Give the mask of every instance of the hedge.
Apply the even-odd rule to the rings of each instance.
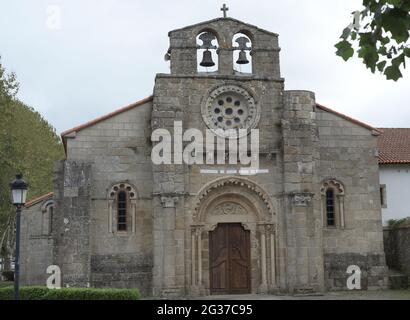
[[[34,286],[30,287],[20,287],[20,299],[23,300],[138,300],[140,297],[140,292],[136,289],[106,289],[84,288],[73,288],[51,289],[44,287],[39,287]],[[14,287],[6,287],[4,288],[0,288],[0,300],[14,300]]]
[[[14,281],[14,271],[4,271],[3,270],[2,275],[5,279],[5,281]]]
[[[397,228],[410,227],[410,217],[407,217],[407,218],[396,220],[392,219],[388,221],[388,223],[389,227],[393,229]]]

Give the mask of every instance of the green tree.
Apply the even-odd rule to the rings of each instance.
[[[387,79],[396,81],[402,77],[401,68],[405,68],[407,58],[410,58],[410,46],[409,42],[410,32],[410,0],[363,0],[364,10],[353,12],[353,22],[343,31],[340,42],[335,45],[337,49],[336,54],[341,57],[346,61],[353,57],[356,51],[366,66],[374,73],[378,70],[381,73],[385,75]]]
[[[9,184],[14,178],[16,173],[22,172],[24,178],[29,184],[29,190],[28,199],[33,198],[51,191],[52,187],[52,175],[54,162],[64,156],[61,142],[54,129],[39,113],[16,98],[19,86],[14,73],[7,74],[0,60],[0,256],[6,259],[12,254],[14,245],[14,209],[10,203],[10,195]]]

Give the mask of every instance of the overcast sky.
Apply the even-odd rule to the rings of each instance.
[[[58,133],[150,95],[153,89],[155,73],[169,73],[169,64],[162,59],[168,48],[168,31],[221,16],[220,7],[225,1],[230,9],[227,15],[270,31],[278,33],[281,49],[281,69],[285,82],[286,89],[301,89],[315,91],[317,102],[377,127],[410,127],[410,72],[406,69],[405,78],[396,83],[385,80],[383,76],[371,74],[358,59],[346,63],[335,55],[334,45],[343,30],[350,22],[350,12],[361,8],[361,0],[249,0],[213,1],[187,0],[64,0],[0,0],[0,53],[4,66],[10,71],[16,71],[21,87],[18,97],[41,113],[56,129]],[[61,9],[61,25],[56,31],[50,15],[54,5]]]

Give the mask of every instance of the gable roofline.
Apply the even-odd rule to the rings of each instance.
[[[87,128],[95,125],[103,121],[130,110],[145,104],[149,102],[153,101],[153,95],[136,102],[121,108],[112,112],[80,125],[65,131],[61,133],[61,137],[64,147],[65,153],[67,154],[66,140],[66,136],[80,131]]]
[[[382,131],[365,123],[353,118],[334,110],[327,107],[323,105],[316,103],[316,106],[320,109],[327,112],[331,113],[348,121],[360,126],[373,132],[374,135],[379,135],[383,132]]]
[[[25,204],[24,208],[29,208],[43,201],[52,197],[53,197],[53,192],[50,192],[48,193],[38,197],[31,200]]]
[[[121,108],[112,112],[80,125],[65,131],[61,133],[62,138],[63,137],[72,133],[77,132],[101,122],[117,115],[130,110],[134,108],[142,105],[153,100],[153,96],[151,94],[151,96]]]
[[[260,28],[254,25],[229,17],[223,18],[225,17],[219,17],[221,18],[217,18],[190,25],[185,27],[172,30],[168,32],[169,37],[172,33],[194,28],[198,27],[202,25],[208,24],[220,21],[224,21],[229,20],[234,22],[239,23],[262,32],[278,37],[279,35],[280,34],[276,33],[263,29]]]

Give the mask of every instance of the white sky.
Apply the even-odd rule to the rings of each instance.
[[[350,23],[350,12],[361,8],[361,0],[252,0],[209,1],[191,0],[64,0],[0,0],[0,55],[7,70],[16,72],[21,85],[19,98],[36,109],[56,128],[58,133],[150,95],[153,89],[155,74],[169,72],[169,64],[162,59],[168,48],[168,31],[221,16],[220,7],[225,1],[230,9],[227,15],[280,34],[282,76],[286,79],[286,89],[299,89],[315,91],[317,102],[377,127],[410,127],[410,72],[406,69],[405,78],[396,83],[369,72],[358,58],[346,63],[335,55],[335,45],[343,29]],[[61,7],[61,30],[52,30],[47,27],[47,9],[51,4]]]

